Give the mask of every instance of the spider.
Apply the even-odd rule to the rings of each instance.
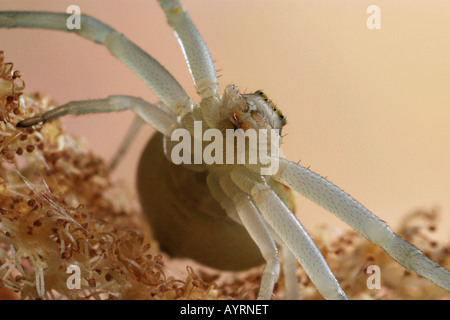
[[[270,299],[281,268],[280,249],[283,259],[287,296],[290,300],[299,296],[295,268],[298,260],[322,296],[327,299],[343,299],[347,298],[318,248],[292,211],[293,189],[331,212],[383,249],[396,261],[450,291],[450,271],[429,259],[417,248],[392,232],[386,224],[348,194],[324,178],[299,164],[286,160],[282,153],[270,160],[277,162],[278,170],[268,175],[261,175],[262,164],[198,164],[178,166],[168,161],[175,144],[170,138],[176,129],[185,129],[194,134],[194,122],[201,122],[204,128],[226,130],[274,129],[281,133],[286,118],[263,91],[242,94],[234,85],[227,86],[221,95],[215,67],[207,47],[189,16],[178,0],[159,0],[160,4],[181,45],[197,92],[202,101],[196,105],[176,80],[162,65],[124,36],[95,18],[85,15],[81,16],[81,29],[68,29],[66,23],[69,14],[44,12],[0,12],[0,27],[13,28],[39,28],[69,31],[103,45],[116,57],[134,71],[159,98],[160,102],[153,104],[133,96],[115,95],[102,99],[69,102],[54,109],[19,122],[18,127],[34,126],[67,114],[73,115],[133,110],[138,118],[117,159],[123,154],[141,123],[147,122],[161,132],[151,139],[142,156],[138,171],[138,189],[142,206],[150,221],[161,246],[174,255],[190,257],[204,264],[225,269],[239,270],[265,262],[258,299]]]

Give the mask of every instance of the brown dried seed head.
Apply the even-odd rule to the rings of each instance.
[[[5,156],[6,160],[11,163],[14,162],[14,154],[10,153],[7,153]]]
[[[367,255],[367,260],[370,261],[374,261],[375,259],[375,255],[371,253]]]
[[[71,252],[66,252],[66,251],[62,253],[61,256],[62,259],[70,259],[72,256]]]
[[[42,225],[42,222],[38,219],[39,220],[35,220],[33,223],[33,227],[34,226],[38,227]]]
[[[92,279],[85,279],[88,281],[88,285],[91,287],[96,287],[96,282],[94,278],[90,278]]]
[[[9,150],[8,146],[5,146],[5,147],[1,149],[0,153],[3,155],[6,155],[9,151]]]

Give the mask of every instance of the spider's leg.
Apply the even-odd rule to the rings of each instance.
[[[282,266],[285,279],[285,283],[286,299],[291,300],[299,300],[299,288],[297,276],[297,261],[295,257],[289,249],[277,235],[272,229],[272,233],[275,240],[281,247],[281,252],[283,260]],[[268,183],[273,189],[273,190],[277,195],[286,205],[295,215],[296,204],[295,201],[295,195],[291,189],[280,183],[272,179],[270,179]]]
[[[110,170],[114,170],[123,157],[126,153],[145,121],[142,117],[138,116],[134,120],[127,134],[120,147],[114,156],[110,163]],[[176,116],[171,109],[170,109],[161,102],[156,104],[158,108],[162,110],[170,116],[171,116],[175,119]]]
[[[297,275],[297,260],[290,250],[273,229],[269,227],[272,236],[275,241],[279,247],[281,247],[282,264],[281,265],[283,269],[285,286],[285,298],[288,300],[299,300],[299,287]]]
[[[276,243],[281,246],[281,252],[283,259],[282,267],[285,276],[286,298],[290,300],[298,300],[299,296],[299,291],[297,275],[297,261],[289,249],[272,229],[269,227],[272,236]],[[226,211],[227,215],[241,225],[243,224],[236,209],[236,207],[231,199],[229,199],[220,186],[219,179],[215,174],[209,174],[207,178],[207,183],[213,197],[221,204],[222,208]]]
[[[251,200],[249,196],[244,193],[232,182],[228,176],[222,176],[219,180],[220,185],[224,193],[231,199],[234,204],[240,220],[242,224],[247,230],[259,249],[266,262],[261,281],[261,285],[258,295],[258,299],[267,300],[271,299],[275,284],[279,278],[280,266],[280,261],[277,248],[269,229],[261,215]]]
[[[202,112],[202,119],[205,120],[209,127],[214,128],[221,117],[220,112],[221,100],[220,96],[217,76],[213,60],[207,47],[203,39],[187,13],[181,5],[179,0],[158,0],[165,13],[169,24],[172,26],[181,46],[198,94],[202,99],[200,104]]]
[[[240,197],[235,200],[237,211],[244,227],[247,229],[250,235],[260,249],[262,255],[266,261],[261,281],[261,286],[258,295],[258,299],[268,300],[271,299],[275,284],[279,278],[280,266],[280,261],[276,245],[266,224],[258,210],[248,196],[242,193]]]
[[[450,271],[426,257],[420,250],[408,242],[393,233],[391,229],[386,224],[353,198],[342,190],[327,180],[315,173],[297,164],[280,158],[280,166],[277,174],[273,178],[282,183],[290,186],[303,195],[333,213],[349,225],[365,236],[370,241],[380,246],[395,260],[405,267],[414,271],[447,290],[450,291]]]
[[[242,225],[243,224],[236,209],[236,207],[231,199],[227,196],[223,190],[220,185],[220,181],[219,177],[215,174],[210,173],[207,177],[207,184],[213,198],[220,204],[222,208],[232,220]]]
[[[280,242],[276,241],[282,245],[281,251],[283,264],[282,265],[285,279],[285,283],[286,299],[291,300],[299,300],[299,287],[297,275],[297,261],[295,257],[287,246],[281,240]],[[277,239],[276,237],[273,238]]]
[[[78,101],[73,101],[24,120],[20,121],[17,125],[19,127],[28,127],[36,124],[43,123],[68,114],[77,115],[96,113],[101,113],[114,112],[126,110],[132,110],[145,121],[167,136],[171,135],[172,131],[178,127],[176,119],[156,106],[140,98],[122,95],[113,95],[103,99],[86,100]]]
[[[193,105],[193,103],[184,90],[169,72],[157,61],[123,35],[104,23],[88,15],[81,14],[81,29],[69,29],[67,26],[67,20],[71,15],[63,13],[6,11],[7,12],[0,12],[0,28],[34,28],[49,29],[72,32],[92,41],[104,45],[116,57],[124,63],[143,79],[145,83],[149,86],[164,104],[172,108],[176,114],[184,115],[184,113],[189,112]]]
[[[134,139],[142,126],[145,122],[144,121],[141,117],[137,116],[134,120],[126,136],[126,137],[122,143],[121,146],[114,156],[109,166],[111,170],[114,170],[123,157],[125,155],[131,144]]]
[[[158,0],[166,14],[167,20],[173,29],[178,39],[183,51],[192,77],[197,91],[201,98],[207,98],[219,95],[219,89],[216,71],[213,60],[207,47],[203,39],[191,19],[189,15],[180,4],[179,0]]]
[[[231,174],[231,178],[238,187],[247,194],[251,195],[257,207],[268,224],[278,235],[298,260],[322,296],[328,299],[348,299],[339,284],[326,262],[323,256],[305,229],[296,217],[265,181],[263,177],[255,173],[237,168]]]

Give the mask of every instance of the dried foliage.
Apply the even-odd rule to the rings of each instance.
[[[47,299],[255,299],[259,288],[261,268],[256,268],[246,273],[224,277],[220,271],[203,272],[199,266],[197,275],[191,267],[186,267],[188,273],[175,278],[166,276],[165,264],[172,263],[170,259],[160,254],[137,205],[136,199],[111,180],[108,167],[103,160],[87,150],[82,141],[65,133],[59,120],[31,129],[19,129],[15,127],[19,120],[55,106],[48,97],[38,94],[23,94],[24,85],[19,72],[13,70],[13,64],[5,62],[3,52],[0,52],[0,298]],[[397,264],[380,249],[355,232],[345,232],[324,228],[313,236],[350,299],[450,299],[449,293]],[[450,246],[441,244],[432,237],[436,227],[437,213],[433,211],[418,211],[406,217],[400,235],[420,248],[430,257],[446,267],[450,268]],[[322,299],[300,266],[298,273],[301,299]],[[378,265],[381,271],[381,289],[368,290],[366,283],[369,276],[365,271],[369,265]],[[72,265],[79,266],[81,273],[81,289],[69,289],[67,269]],[[284,298],[282,274],[273,298]]]
[[[352,230],[344,232],[330,227],[323,227],[313,234],[313,238],[324,256],[349,299],[387,299],[392,300],[403,299],[425,300],[450,299],[450,293],[426,279],[406,269],[396,262],[379,247],[371,243],[360,234]],[[437,210],[417,210],[404,217],[401,223],[403,227],[397,231],[399,235],[419,248],[430,258],[448,269],[450,268],[450,242],[445,244],[437,240],[436,233],[439,215]],[[229,283],[218,288],[222,294],[239,299],[256,299],[261,273],[261,269],[236,279],[232,279]],[[302,268],[298,268],[297,274],[300,286],[300,299],[314,300],[323,299],[309,279]],[[373,283],[370,277],[374,274],[367,268],[373,265],[378,266],[380,273],[380,289],[368,289]],[[282,274],[274,293],[274,299],[284,299],[284,281]]]

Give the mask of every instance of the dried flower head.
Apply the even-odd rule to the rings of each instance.
[[[32,129],[15,128],[18,121],[54,106],[49,98],[40,94],[22,94],[24,84],[19,73],[13,70],[13,63],[5,63],[4,54],[0,52],[0,286],[19,292],[21,299],[54,298],[84,299],[88,298],[141,299],[214,298],[219,294],[196,278],[194,271],[189,270],[187,280],[176,280],[165,276],[161,256],[152,247],[147,227],[136,205],[136,200],[111,181],[108,167],[104,161],[87,150],[81,139],[74,138],[64,132],[60,120]],[[71,273],[67,273],[68,266],[79,266],[80,288],[72,288],[68,282]]]

